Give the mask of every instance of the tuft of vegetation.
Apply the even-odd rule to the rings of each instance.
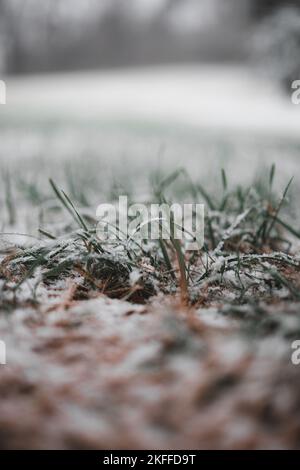
[[[174,237],[175,223],[171,213],[171,231],[169,241],[162,237],[156,242],[143,239],[139,244],[133,240],[117,239],[114,243],[104,244],[97,238],[96,221],[86,206],[88,198],[80,191],[81,208],[50,178],[50,186],[53,196],[48,212],[54,219],[49,226],[39,228],[40,239],[28,247],[18,247],[1,261],[1,276],[4,281],[2,288],[4,303],[9,298],[17,302],[22,286],[28,282],[34,283],[32,303],[39,302],[37,292],[40,285],[46,288],[67,279],[75,285],[74,299],[88,298],[102,294],[134,302],[144,303],[159,293],[179,296],[182,306],[243,305],[258,302],[274,303],[284,300],[300,301],[300,261],[293,251],[294,241],[300,238],[300,231],[289,223],[283,213],[287,207],[292,180],[289,181],[278,198],[274,191],[276,169],[273,164],[265,181],[246,188],[240,187],[230,188],[230,179],[223,168],[221,172],[220,191],[209,192],[202,184],[193,182],[185,169],[179,169],[163,178],[159,174],[152,178],[152,202],[172,204],[190,198],[196,203],[204,203],[206,208],[205,221],[205,243],[200,251],[187,252],[183,242]],[[10,180],[8,180],[7,197],[10,219],[14,216]],[[63,225],[55,223],[55,217],[67,217]]]

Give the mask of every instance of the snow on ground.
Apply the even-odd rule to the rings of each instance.
[[[20,117],[59,117],[85,119],[116,118],[185,124],[208,130],[241,131],[250,134],[272,135],[299,139],[300,111],[291,101],[290,97],[286,96],[270,81],[258,76],[249,68],[242,66],[201,65],[180,67],[175,66],[111,71],[38,76],[18,79],[7,78],[7,107],[0,110],[3,117],[12,115]]]

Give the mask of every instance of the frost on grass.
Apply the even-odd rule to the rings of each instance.
[[[109,245],[101,244],[96,236],[95,225],[90,208],[84,199],[72,201],[52,182],[53,197],[49,196],[47,215],[41,228],[39,240],[16,247],[3,245],[0,269],[0,330],[7,343],[8,361],[0,380],[0,426],[2,447],[116,448],[275,448],[300,448],[299,373],[291,361],[291,341],[300,338],[299,298],[300,288],[299,228],[292,223],[287,203],[291,189],[289,183],[278,198],[273,189],[274,166],[263,184],[229,190],[226,173],[222,172],[222,186],[211,194],[201,185],[192,181],[185,171],[177,171],[165,178],[156,179],[150,200],[173,202],[191,197],[206,206],[205,243],[200,252],[185,252],[183,245],[164,240],[128,244],[120,241]]]

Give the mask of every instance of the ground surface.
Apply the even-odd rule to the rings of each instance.
[[[290,349],[284,341],[271,337],[265,340],[255,341],[236,333],[236,327],[214,311],[207,311],[208,324],[201,320],[201,311],[185,314],[172,305],[164,307],[161,302],[153,308],[137,307],[121,301],[102,298],[74,305],[70,309],[48,312],[45,304],[42,311],[17,310],[8,322],[1,320],[1,333],[6,335],[10,364],[1,370],[0,409],[1,448],[139,448],[143,449],[212,448],[284,448],[299,447],[299,371],[290,362]]]

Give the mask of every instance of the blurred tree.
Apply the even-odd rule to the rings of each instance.
[[[262,18],[269,15],[273,14],[277,10],[283,7],[300,7],[300,0],[249,0],[252,13],[253,17],[256,19]]]
[[[6,0],[2,0],[1,15],[3,19],[6,49],[5,53],[6,59],[6,67],[8,72],[13,71],[17,73],[23,71],[23,61],[24,59],[23,52],[22,27],[21,29],[22,21],[22,17],[24,9],[25,3],[18,6],[21,7],[17,10],[14,9],[14,4],[10,3]]]
[[[300,78],[300,1],[294,1],[292,2],[276,2],[277,6],[281,5],[267,16],[262,21],[255,31],[254,49],[257,58],[263,69],[269,72],[270,78],[278,80],[290,94],[292,82]]]

